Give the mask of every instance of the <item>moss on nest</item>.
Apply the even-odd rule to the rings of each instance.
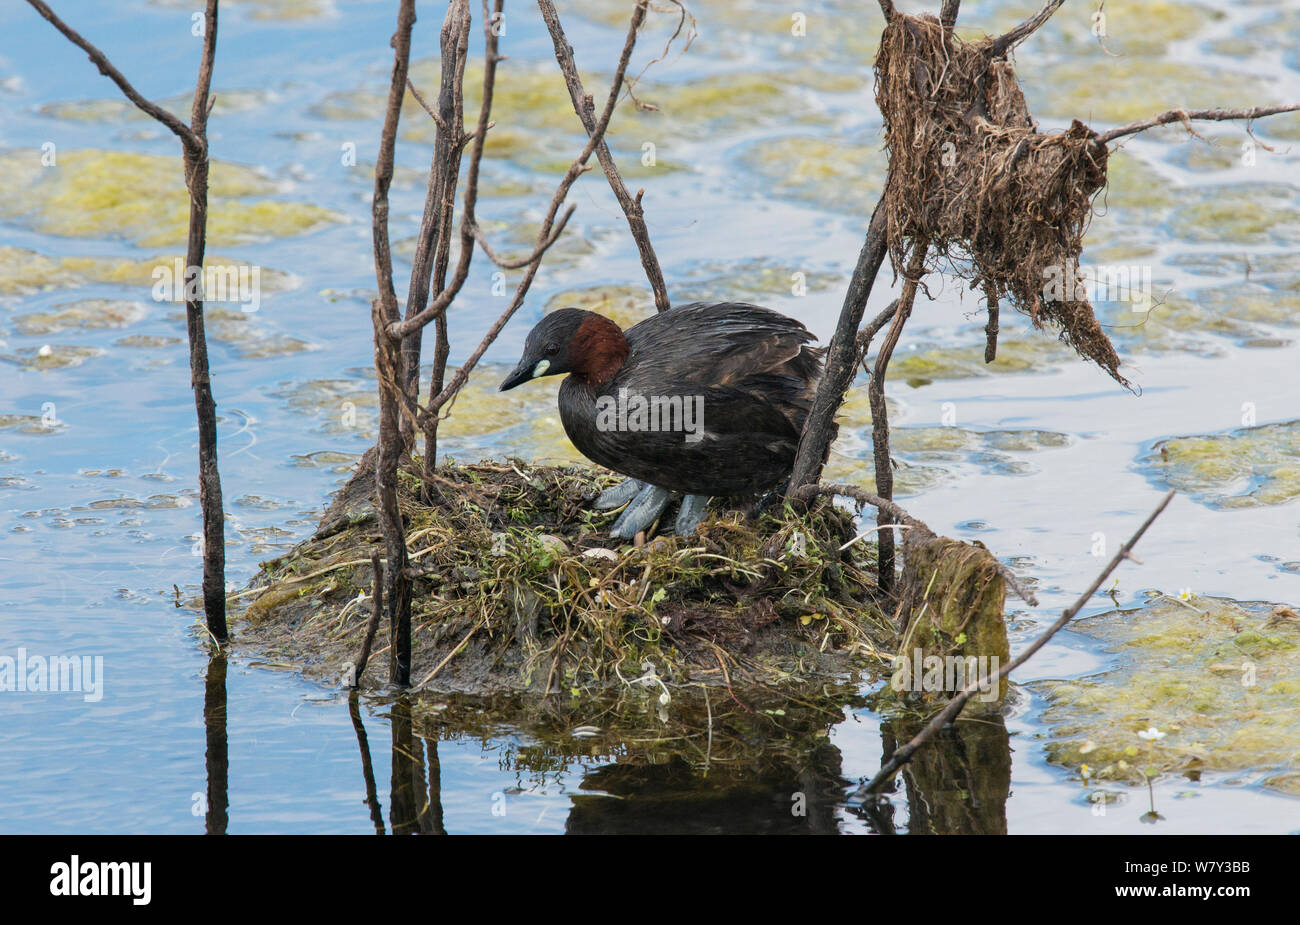
[[[440,499],[432,506],[417,501],[417,480],[403,472],[400,492],[412,565],[424,572],[414,586],[412,679],[419,689],[466,693],[650,691],[671,699],[671,688],[760,684],[787,691],[849,678],[895,636],[877,601],[873,544],[854,542],[853,516],[824,499],[801,515],[780,507],[753,520],[737,510],[717,510],[689,537],[657,537],[642,547],[621,545],[607,537],[613,513],[593,511],[590,502],[613,478],[581,467],[543,467],[515,461],[439,468]],[[239,647],[300,665],[308,676],[328,681],[342,679],[359,650],[371,608],[371,549],[382,549],[369,478],[357,476],[335,501],[316,536],[274,561],[233,602],[249,602],[235,626]],[[363,687],[382,684],[388,675],[386,635],[381,636],[362,680]]]

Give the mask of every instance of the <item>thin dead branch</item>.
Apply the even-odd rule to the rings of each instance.
[[[109,60],[99,49],[61,19],[41,0],[28,0],[29,4],[67,38],[85,52],[101,73],[113,81],[130,102],[174,133],[188,146],[202,149],[206,144],[191,127],[186,125],[176,116],[161,106],[145,98]],[[204,61],[208,61],[207,54],[207,37],[205,33],[205,46]],[[215,22],[215,5],[211,14]],[[204,90],[205,106],[207,91]]]
[[[787,491],[787,498],[803,486],[815,483],[820,477],[837,432],[834,419],[852,382],[861,354],[858,344],[858,329],[876,277],[888,251],[885,208],[881,202],[874,211],[851,280],[847,289],[836,329],[828,348],[824,370],[802,432]]]
[[[1032,17],[1024,21],[1008,32],[992,40],[990,48],[993,55],[999,57],[1004,56],[1012,48],[1030,36],[1048,20],[1064,2],[1064,0],[1048,0],[1044,7]]]
[[[1120,137],[1135,134],[1153,127],[1174,122],[1205,121],[1250,120],[1277,114],[1300,111],[1300,103],[1285,105],[1239,109],[1170,110],[1153,117],[1135,122],[1101,133],[1096,140],[1100,143],[1106,144]]]
[[[561,179],[539,228],[532,262],[527,264],[524,277],[517,286],[511,301],[464,363],[460,365],[445,387],[428,402],[425,415],[435,415],[462,388],[470,373],[522,303],[540,266],[542,257],[557,237],[553,232],[557,222],[557,214],[573,185],[586,169],[588,160],[601,147],[620,94],[627,67],[636,38],[636,29],[629,30],[603,111],[584,147]],[[436,300],[417,316],[388,327],[389,336],[401,337],[409,329],[429,321],[436,312],[444,310],[444,294],[440,294]],[[462,246],[461,264],[467,266],[466,252],[471,248]],[[474,228],[469,235],[476,240]],[[643,16],[645,11],[638,6],[639,13]],[[476,139],[475,150],[480,146]]]
[[[893,469],[890,451],[890,433],[884,387],[889,362],[898,343],[904,326],[911,315],[927,252],[926,246],[920,246],[912,253],[906,273],[903,289],[889,329],[878,353],[868,385],[868,395],[872,418],[873,450],[876,489],[886,499],[892,499],[893,485]],[[882,508],[878,513],[878,586],[887,593],[893,590],[895,574],[895,541],[893,531],[887,528],[893,521],[889,512]]]
[[[1132,559],[1131,550],[1174,497],[1175,492],[1170,490],[1129,540],[1125,542],[1085,592],[1041,635],[1030,644],[1024,651],[1001,667],[994,678],[974,681],[959,693],[915,736],[905,745],[897,750],[863,789],[868,794],[875,794],[892,779],[899,769],[910,761],[917,751],[929,741],[946,725],[957,717],[967,701],[985,685],[999,682],[1036,653],[1082,609],[1124,559]]]
[[[216,408],[212,392],[204,322],[202,278],[205,253],[210,163],[206,130],[211,107],[210,91],[218,30],[218,0],[207,0],[203,16],[203,45],[188,127],[175,115],[144,97],[96,46],[67,24],[40,0],[28,0],[29,4],[71,42],[83,50],[101,73],[110,78],[136,107],[173,132],[181,141],[185,182],[189,196],[185,290],[190,367],[199,436],[199,487],[203,524],[203,592],[206,628],[219,645],[227,639],[225,572],[225,543],[223,501],[218,462]]]
[[[596,147],[596,154],[611,188],[623,211],[640,254],[642,264],[654,295],[657,311],[666,311],[670,306],[662,270],[650,239],[639,196],[634,199],[628,192],[606,143],[601,136]],[[549,0],[538,0],[538,5],[553,41],[556,57],[564,77],[575,112],[590,136],[596,137],[597,122],[591,97],[585,93],[574,59],[572,47],[568,42],[553,3]],[[648,0],[640,0],[634,9],[614,82],[615,91],[620,88],[636,41],[637,32],[644,20]],[[610,99],[615,103],[618,97],[615,92]]]
[[[359,687],[366,668],[383,614],[383,573],[381,556],[377,549],[371,553],[372,581],[372,607],[361,649],[351,679],[353,688]]]
[[[407,575],[409,561],[405,543],[403,519],[397,500],[398,470],[404,447],[399,418],[401,403],[401,342],[385,335],[388,326],[401,323],[394,287],[388,225],[389,209],[388,194],[392,177],[397,130],[408,78],[411,36],[415,20],[414,0],[401,0],[393,42],[394,62],[375,172],[375,188],[372,204],[372,232],[379,296],[372,304],[375,362],[380,394],[378,452],[375,467],[375,501],[386,553],[383,594],[390,621],[390,679],[399,686],[410,683],[410,616],[411,582]]]

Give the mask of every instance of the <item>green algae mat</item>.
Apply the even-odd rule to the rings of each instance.
[[[1178,773],[1194,780],[1204,771],[1228,774],[1300,797],[1300,615],[1285,605],[1263,602],[1241,602],[1183,592],[1176,596],[1154,593],[1144,607],[1109,612],[1074,622],[1072,629],[1100,641],[1116,661],[1115,667],[1097,676],[1078,680],[1037,682],[1032,688],[1046,698],[1047,758],[1075,771],[1085,782],[1105,788],[1105,782],[1139,783],[1149,777]]]

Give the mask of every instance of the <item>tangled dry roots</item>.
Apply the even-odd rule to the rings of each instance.
[[[1061,339],[1128,388],[1130,383],[1118,373],[1119,358],[1086,299],[1048,299],[1043,296],[1049,272],[1059,270],[1065,283],[1072,283],[1095,194],[1105,186],[1108,151],[1091,129],[1076,120],[1064,133],[1039,134],[1009,62],[990,39],[968,44],[947,31],[933,15],[910,16],[898,13],[885,28],[875,65],[877,103],[884,119],[889,168],[884,199],[891,261],[897,273],[920,248],[937,257],[971,264],[974,285],[992,300],[1005,296],[1039,328],[1048,320],[1059,326]]]

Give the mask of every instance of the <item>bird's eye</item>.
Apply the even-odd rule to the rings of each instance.
[[[553,342],[547,344],[545,347],[544,352],[546,356],[551,357],[555,356],[559,351],[558,344]]]

